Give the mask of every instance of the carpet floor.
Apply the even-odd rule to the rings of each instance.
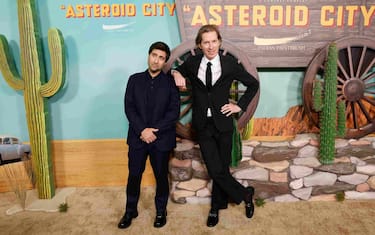
[[[286,235],[300,234],[307,235],[320,234],[333,235],[338,234],[343,235],[347,234],[360,235],[375,234],[375,200],[358,201],[348,200],[341,202],[268,202],[262,207],[256,207],[253,219],[247,219],[244,214],[244,205],[231,205],[225,210],[220,211],[220,220],[218,225],[212,229],[205,226],[209,205],[177,204],[169,201],[167,223],[164,227],[157,229],[153,227],[155,212],[153,199],[154,195],[154,187],[148,187],[142,188],[141,199],[138,207],[139,215],[128,229],[123,230],[117,229],[117,224],[124,212],[125,198],[124,187],[107,187],[91,188],[86,187],[77,189],[66,200],[69,207],[67,212],[45,212],[23,211],[7,216],[6,211],[18,202],[13,192],[0,193],[0,234],[8,235],[31,235],[58,234],[65,235],[72,234],[77,235],[88,234],[93,235],[98,234],[102,235],[123,234],[146,235],[161,234],[186,235],[213,234],[217,235],[224,234],[238,235],[245,234],[260,234],[265,235],[269,234]]]

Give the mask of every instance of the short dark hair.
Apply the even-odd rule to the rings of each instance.
[[[199,29],[199,30],[196,37],[195,42],[197,46],[201,43],[202,39],[202,35],[203,33],[212,32],[216,32],[217,36],[219,41],[222,41],[222,38],[219,30],[217,26],[216,25],[208,24],[203,26]]]
[[[149,54],[155,49],[157,49],[165,52],[166,54],[166,60],[167,62],[169,58],[171,53],[170,50],[169,46],[166,43],[159,41],[154,43],[150,46],[148,53]]]

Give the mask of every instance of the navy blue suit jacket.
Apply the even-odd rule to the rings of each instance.
[[[180,99],[178,90],[172,77],[162,72],[156,77],[154,78],[155,100],[153,110],[147,110],[147,89],[148,84],[147,79],[151,79],[147,69],[145,72],[137,73],[130,76],[128,81],[124,99],[125,113],[129,123],[127,142],[130,147],[139,148],[145,147],[147,144],[140,139],[141,133],[145,128],[155,128],[160,130],[155,133],[157,137],[156,141],[152,143],[161,151],[168,151],[172,149],[176,146],[176,123],[179,117],[180,105]],[[152,113],[152,120],[148,120],[151,111]]]

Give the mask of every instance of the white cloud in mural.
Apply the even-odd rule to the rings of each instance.
[[[102,29],[105,31],[116,31],[123,30],[136,23],[137,22],[129,22],[131,23],[121,24],[104,24],[102,25]]]

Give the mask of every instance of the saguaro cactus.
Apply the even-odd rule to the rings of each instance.
[[[342,123],[344,113],[342,109],[346,107],[341,101],[337,104],[337,64],[338,54],[336,45],[333,43],[329,45],[327,61],[325,65],[324,84],[324,89],[323,89],[320,81],[315,81],[314,88],[314,104],[313,106],[316,111],[321,111],[320,122],[320,147],[319,154],[321,163],[326,164],[332,164],[335,156],[335,137],[342,135],[345,128],[345,121]],[[340,114],[340,118],[336,116]],[[322,93],[323,94],[323,100],[322,101]]]
[[[17,0],[20,42],[21,60],[21,77],[17,71],[14,60],[10,52],[7,40],[4,35],[0,35],[0,69],[7,83],[15,90],[23,90],[27,121],[32,153],[32,158],[39,198],[44,199],[49,199],[53,197],[55,193],[55,189],[52,160],[51,156],[49,139],[48,124],[49,115],[46,104],[47,98],[53,96],[63,85],[65,78],[65,61],[64,44],[61,32],[57,29],[49,29],[48,34],[48,46],[50,51],[51,69],[51,78],[46,82],[46,75],[42,45],[35,4],[35,0]]]

